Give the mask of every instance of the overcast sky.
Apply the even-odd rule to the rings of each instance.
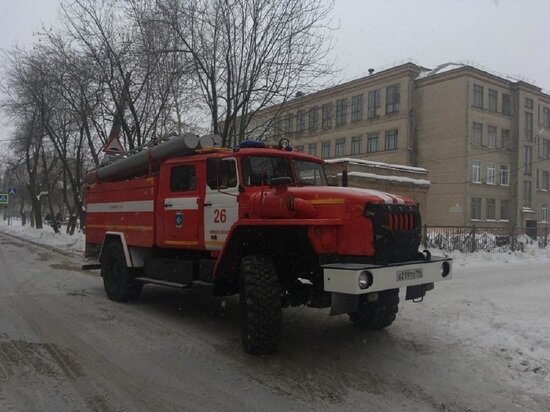
[[[495,72],[520,77],[550,91],[550,62],[548,24],[550,13],[550,0],[336,0],[333,12],[334,40],[334,55],[343,79],[357,78],[371,67],[377,69],[412,57],[420,65],[432,68],[439,64],[451,61],[472,61]],[[22,46],[29,45],[33,40],[33,32],[55,20],[59,0],[0,0],[0,48],[6,49],[16,44]],[[0,124],[0,140],[6,137]]]

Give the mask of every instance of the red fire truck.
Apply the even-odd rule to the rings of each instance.
[[[319,158],[291,150],[286,141],[273,148],[258,142],[245,142],[235,149],[200,146],[197,136],[185,135],[100,168],[88,176],[86,188],[87,219],[86,232],[86,255],[99,259],[97,264],[85,265],[85,269],[101,269],[106,294],[112,300],[122,302],[138,298],[143,286],[147,283],[178,287],[189,287],[198,282],[210,284],[215,296],[240,295],[243,347],[250,354],[272,353],[277,349],[281,327],[281,309],[286,306],[330,307],[332,315],[345,314],[359,327],[365,329],[382,329],[393,323],[398,309],[400,287],[405,289],[405,299],[421,300],[437,281],[450,279],[452,261],[448,258],[432,257],[428,251],[420,252],[421,222],[418,206],[404,197],[367,189],[328,186],[323,161]]]

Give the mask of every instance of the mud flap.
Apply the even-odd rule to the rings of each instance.
[[[348,313],[352,313],[357,311],[358,307],[359,295],[346,294],[333,292],[332,297],[331,310],[330,315],[333,316]]]

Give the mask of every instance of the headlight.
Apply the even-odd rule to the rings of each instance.
[[[359,275],[358,283],[360,289],[366,289],[372,285],[373,283],[373,277],[371,272],[367,271],[362,271]]]

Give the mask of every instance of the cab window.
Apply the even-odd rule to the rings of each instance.
[[[256,186],[264,184],[270,184],[271,179],[278,177],[290,177],[294,182],[291,166],[288,158],[283,157],[263,156],[250,156],[243,159],[243,170],[245,185],[250,186]]]
[[[207,185],[211,190],[232,188],[237,186],[237,178],[236,163],[234,159],[223,159],[209,158],[207,161]]]
[[[196,189],[196,180],[195,165],[183,165],[179,166],[172,167],[171,171],[170,184],[170,188],[171,192],[179,192],[192,191]]]

